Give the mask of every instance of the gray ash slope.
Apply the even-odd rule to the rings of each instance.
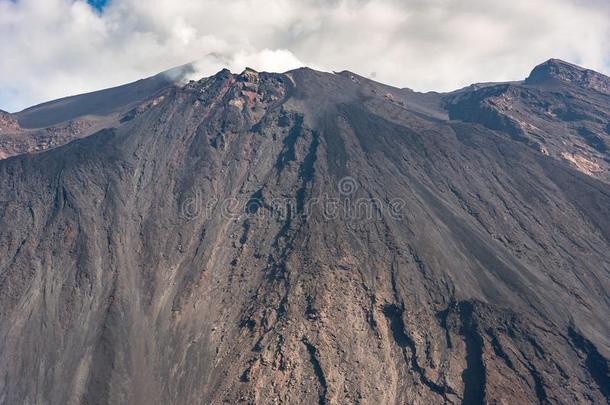
[[[79,95],[67,97],[33,106],[19,112],[10,114],[0,110],[0,159],[27,153],[40,152],[58,147],[77,139],[86,137],[102,129],[115,126],[135,115],[149,104],[154,104],[158,96],[181,81],[195,70],[190,63],[160,73],[154,76],[116,87]]]
[[[224,72],[181,87],[173,85],[124,116],[116,126],[43,153],[14,156],[0,163],[0,403],[324,403],[533,403],[606,403],[610,397],[610,296],[610,190],[603,164],[608,158],[610,97],[599,84],[608,78],[577,79],[579,69],[567,74],[549,68],[526,82],[475,86],[450,94],[419,94],[382,85],[348,72],[329,74],[303,68],[283,74]],[[313,202],[322,195],[345,200],[405,201],[398,212],[379,208],[373,218],[329,214]],[[240,215],[227,215],[219,201],[237,201],[250,209]],[[356,180],[350,196],[338,192],[336,185],[347,176]],[[275,200],[292,200],[294,215],[287,216]]]

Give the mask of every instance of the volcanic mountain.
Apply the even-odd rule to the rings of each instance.
[[[503,404],[605,404],[610,398],[610,78],[555,59],[538,66],[523,82],[479,84],[450,93],[420,93],[384,85],[349,72],[325,73],[305,68],[280,74],[224,70],[211,77],[183,84],[161,79],[52,102],[15,114],[0,114],[0,152],[9,157],[0,161],[0,402],[8,404],[154,404],[282,403],[287,404]],[[53,144],[37,150],[33,141],[8,151],[8,139],[30,139],[33,129],[50,132]],[[57,138],[48,128],[68,127],[86,120],[92,129]]]

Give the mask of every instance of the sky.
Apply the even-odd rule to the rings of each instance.
[[[477,82],[524,79],[534,66],[552,57],[562,59],[608,74],[610,70],[610,0],[225,0],[0,0],[0,109],[14,112],[40,102],[126,83],[193,61],[198,63],[193,79],[211,75],[225,66],[237,73],[247,66],[258,70],[283,71],[304,66],[326,71],[349,70],[388,84],[423,91],[449,91]]]

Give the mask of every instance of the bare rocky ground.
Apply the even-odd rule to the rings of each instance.
[[[610,398],[610,296],[610,186],[607,173],[610,99],[606,77],[554,60],[537,67],[526,82],[473,86],[450,94],[420,93],[388,87],[348,72],[331,74],[301,69],[282,74],[224,72],[183,86],[169,85],[119,113],[113,126],[46,152],[22,154],[0,162],[0,402],[40,404],[170,403],[471,404],[605,404]]]

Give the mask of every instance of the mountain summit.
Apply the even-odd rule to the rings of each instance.
[[[420,403],[474,404],[605,403],[610,399],[610,185],[608,174],[610,135],[610,95],[569,79],[550,84],[536,79],[556,71],[547,65],[524,82],[475,86],[448,94],[422,93],[393,88],[348,72],[329,74],[305,68],[279,74],[247,70],[238,75],[226,70],[194,82],[156,84],[133,96],[140,86],[81,96],[68,109],[62,101],[12,115],[24,128],[0,137],[0,146],[31,139],[0,164],[0,399],[6,403],[96,404],[205,403],[367,404]],[[57,143],[40,149],[28,149],[43,132]],[[28,128],[33,121],[50,127]],[[77,123],[91,125],[79,133]],[[75,135],[63,137],[71,125]]]
[[[604,75],[589,69],[585,69],[580,67],[558,59],[551,59],[539,65],[534,69],[526,80],[526,84],[539,84],[553,80],[557,80],[575,84],[584,88],[591,89],[610,94],[610,78]]]

